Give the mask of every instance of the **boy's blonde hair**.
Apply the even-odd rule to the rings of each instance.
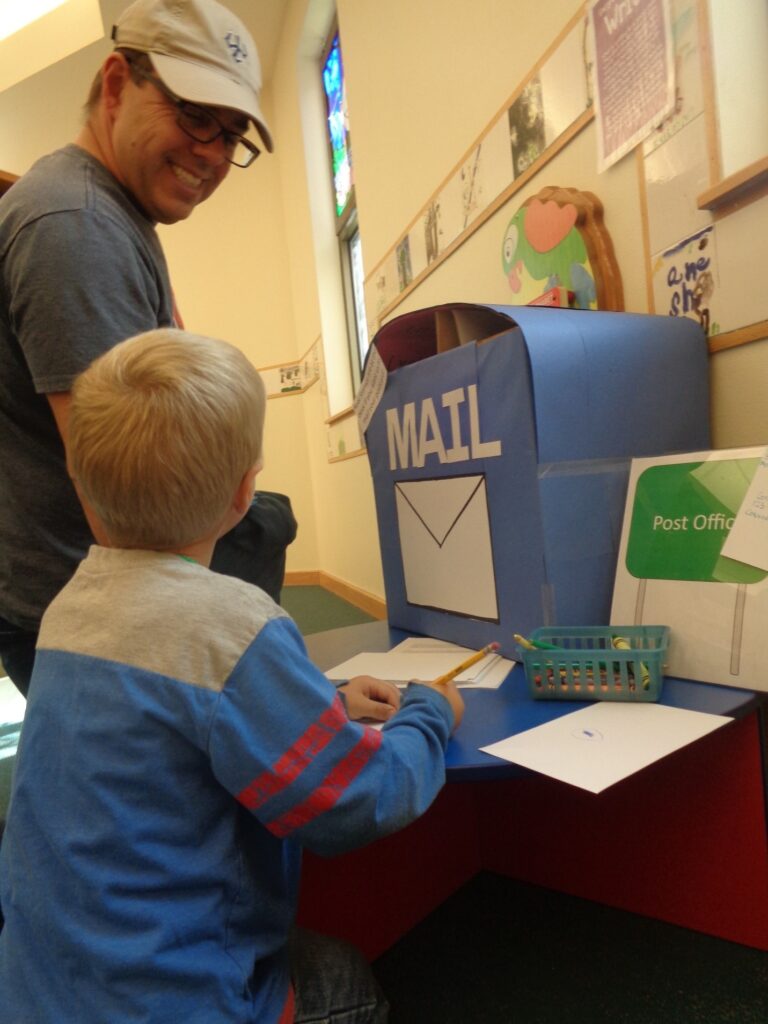
[[[73,384],[68,436],[69,471],[116,546],[168,550],[205,538],[221,523],[245,474],[261,459],[265,400],[264,382],[244,354],[230,344],[175,329],[157,329],[126,340],[96,359]]]

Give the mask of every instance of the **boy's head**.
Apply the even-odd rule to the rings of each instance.
[[[265,397],[262,379],[247,358],[231,344],[173,329],[159,329],[125,340],[97,359],[73,384],[68,436],[68,468],[81,493],[103,524],[112,544],[121,547],[172,550],[209,536],[226,518],[239,485],[252,468],[261,463]]]

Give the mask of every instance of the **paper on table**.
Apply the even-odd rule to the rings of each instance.
[[[482,748],[485,752],[594,793],[598,793],[661,758],[728,723],[731,719],[723,716],[674,708],[663,705],[601,702]]]
[[[359,675],[369,675],[404,685],[413,680],[432,680],[445,673],[450,671],[473,651],[467,648],[428,638],[410,638],[388,652],[361,653],[325,672],[326,676],[333,680],[347,679]],[[455,678],[457,685],[497,689],[514,666],[514,662],[494,654],[489,655]]]
[[[390,653],[396,652],[401,653],[455,653],[460,660],[473,652],[470,648],[432,637],[408,637],[391,649]]]

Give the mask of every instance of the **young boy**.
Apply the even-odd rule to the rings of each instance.
[[[464,708],[455,687],[411,684],[402,700],[391,684],[361,676],[344,686],[347,711],[335,687],[309,662],[295,624],[262,590],[207,569],[214,543],[247,511],[262,462],[264,384],[246,358],[231,345],[164,328],[127,340],[96,360],[74,383],[69,427],[69,469],[100,540],[44,615],[1,854],[3,931],[0,935],[0,1022],[193,1022],[380,1021],[387,1015],[366,974],[333,944],[292,933],[302,845],[326,855],[348,850],[402,827],[426,810],[444,783],[444,747]],[[356,717],[389,718],[381,732],[351,720]]]

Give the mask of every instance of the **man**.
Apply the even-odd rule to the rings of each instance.
[[[74,143],[38,161],[0,201],[0,655],[4,668],[24,694],[29,683],[39,622],[45,608],[71,575],[94,538],[66,473],[67,420],[71,382],[97,355],[132,334],[177,322],[167,268],[154,225],[183,221],[220,186],[232,166],[248,167],[263,148],[274,149],[259,103],[261,72],[256,46],[243,24],[215,0],[138,0],[124,11],[111,33],[116,47],[96,75],[86,108],[86,122]]]

